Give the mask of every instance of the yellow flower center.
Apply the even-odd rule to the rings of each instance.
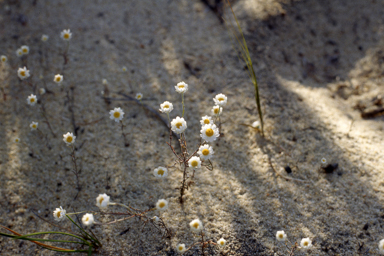
[[[214,111],[215,114],[218,114],[219,112],[219,108],[215,108]]]
[[[184,85],[179,85],[178,88],[181,89],[185,87]]]
[[[203,149],[202,152],[202,154],[206,156],[209,155],[209,150],[207,149]]]
[[[224,98],[220,98],[217,100],[221,101],[224,101]]]
[[[159,175],[163,176],[165,172],[163,172],[165,171],[161,169],[159,170],[158,171],[158,175]]]
[[[28,50],[25,48],[24,48],[21,50],[25,53],[27,53]]]
[[[32,98],[30,100],[31,103],[35,102],[35,100],[36,99]]]
[[[200,228],[199,227],[199,223],[195,222],[192,226],[196,229]]]
[[[220,241],[220,244],[223,245],[224,245],[224,241]]]
[[[2,61],[5,62],[6,58],[4,57],[3,56]]]
[[[164,105],[163,108],[167,108],[168,110],[169,106],[170,105]]]
[[[59,77],[56,77],[56,82],[60,82],[61,81],[61,77],[57,76]]]
[[[89,217],[87,216],[85,220],[85,222],[88,222],[89,221]]]
[[[179,130],[180,128],[182,125],[182,124],[183,123],[180,122],[176,123],[175,127],[176,126]]]
[[[118,112],[114,112],[113,114],[114,118],[119,118],[120,117],[120,113]]]
[[[303,244],[304,246],[308,246],[308,242],[306,240]]]
[[[19,139],[15,139],[16,142],[19,142]]]
[[[159,205],[160,209],[161,208],[165,207],[165,203],[164,202],[160,202]]]
[[[70,143],[73,141],[73,137],[72,136],[68,136],[66,139],[67,142]]]
[[[101,205],[104,200],[104,198],[102,196],[99,200],[99,204]]]
[[[197,167],[198,165],[198,161],[195,160],[191,162],[191,164],[193,167]]]
[[[58,211],[56,214],[57,218],[60,218],[61,216],[61,211]]]
[[[282,239],[283,239],[283,234],[279,234],[279,238]]]
[[[179,251],[182,251],[183,249],[183,247],[181,246],[179,246]]]
[[[137,95],[137,99],[141,99],[142,96],[141,95]]]
[[[210,120],[209,119],[205,119],[204,122],[204,124],[210,124]]]
[[[69,38],[69,34],[67,33],[65,33],[63,37],[66,39],[68,39]]]
[[[210,137],[213,136],[214,132],[211,128],[208,128],[208,130],[207,128],[205,132],[206,136]]]
[[[24,77],[25,75],[26,77],[26,75],[25,71],[22,71],[21,70],[20,75]]]
[[[33,124],[32,126],[35,130],[37,128],[36,124]]]

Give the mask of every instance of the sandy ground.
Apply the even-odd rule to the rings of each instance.
[[[92,230],[104,245],[97,255],[176,255],[175,246],[179,243],[190,245],[197,240],[189,230],[189,222],[198,217],[203,223],[207,237],[215,241],[222,237],[229,243],[222,251],[213,247],[206,255],[288,255],[287,250],[275,238],[276,231],[285,230],[291,242],[298,242],[306,236],[313,240],[313,247],[309,252],[296,251],[294,255],[378,255],[378,241],[384,238],[383,179],[383,117],[370,115],[371,111],[382,110],[384,46],[384,3],[378,0],[332,1],[239,0],[232,4],[244,30],[259,81],[265,122],[265,138],[247,125],[258,119],[252,86],[243,65],[232,48],[230,34],[213,11],[200,1],[175,0],[105,1],[88,0],[76,1],[38,1],[0,1],[0,53],[8,56],[10,62],[1,66],[0,81],[3,92],[0,101],[0,176],[0,224],[24,234],[58,229],[39,219],[33,212],[51,221],[54,208],[61,206],[69,211],[97,211],[95,199],[99,193],[107,193],[113,201],[131,205],[144,210],[153,208],[158,199],[169,199],[169,209],[161,215],[174,234],[171,239],[162,238],[159,232],[149,226],[142,230],[140,222],[131,220],[116,225],[94,226]],[[173,164],[175,159],[167,144],[168,131],[162,122],[134,101],[104,101],[101,96],[105,88],[101,79],[108,79],[109,96],[119,98],[118,91],[134,97],[140,91],[144,96],[143,103],[155,109],[166,99],[175,103],[171,118],[181,114],[180,95],[174,92],[174,85],[183,80],[191,87],[185,96],[187,128],[186,135],[191,151],[199,144],[200,117],[209,114],[215,94],[224,93],[229,97],[222,115],[222,137],[212,145],[215,152],[213,172],[205,169],[196,172],[193,186],[188,190],[183,207],[179,204],[177,187],[183,175],[179,169],[171,169],[167,179],[161,182],[152,175],[153,168]],[[81,170],[80,179],[82,189],[75,201],[77,192],[69,149],[62,140],[62,134],[74,131],[67,91],[74,94],[73,113],[77,128],[76,153]],[[0,255],[61,255],[28,243],[0,237]],[[128,147],[124,146],[118,124],[109,119],[108,111],[119,106],[125,111]],[[70,42],[68,63],[64,68],[61,53],[66,46],[59,36],[66,27],[74,33]],[[39,103],[33,107],[26,104],[26,97],[45,85],[51,93],[39,96]],[[16,77],[17,68],[26,65],[31,72],[33,88]],[[31,54],[21,60],[14,53],[23,44],[29,45]],[[339,167],[331,173],[327,173],[319,167],[321,158]],[[61,87],[53,83],[53,76],[58,73],[64,74],[64,81]],[[51,133],[41,114],[43,104],[55,136]],[[38,121],[41,133],[30,131],[30,121]],[[200,255],[200,249],[196,246],[185,255]],[[270,167],[269,158],[278,174],[302,181],[282,178]],[[51,36],[45,44],[40,40],[42,33]],[[114,218],[96,216],[97,221],[106,222]],[[67,222],[61,222],[62,227],[74,228]],[[293,171],[289,174],[283,169],[289,165]],[[12,142],[17,135],[23,143]],[[364,120],[360,113],[369,113]],[[125,65],[129,72],[120,71]],[[231,17],[226,9],[224,17]]]

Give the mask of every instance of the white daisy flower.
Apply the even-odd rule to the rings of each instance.
[[[71,39],[72,35],[72,32],[71,34],[70,29],[65,30],[65,29],[61,32],[60,37],[64,40],[69,41]]]
[[[167,168],[163,167],[159,166],[161,167],[159,167],[155,169],[154,170],[154,175],[159,178],[163,178],[167,177],[168,173],[168,172]]]
[[[87,213],[82,217],[82,221],[84,225],[89,226],[93,224],[94,222],[94,218],[93,214]]]
[[[56,76],[55,74],[53,81],[59,85],[61,85],[61,84],[63,81],[63,76],[59,74],[57,74]]]
[[[194,219],[196,220],[191,221],[189,225],[190,225],[191,231],[195,233],[199,233],[201,232],[203,228],[203,224],[202,223],[199,219]]]
[[[227,101],[227,97],[223,94],[219,93],[221,94],[216,95],[214,99],[213,97],[213,99],[216,105],[221,106],[219,107],[224,107],[226,105]]]
[[[202,126],[200,133],[201,132],[200,136],[207,142],[211,142],[215,141],[218,136],[219,138],[219,131],[215,124],[210,124]]]
[[[176,118],[172,120],[171,124],[171,128],[175,133],[180,134],[184,132],[187,127],[187,124],[185,120],[181,116],[181,118],[177,116]]]
[[[23,55],[27,55],[29,52],[29,47],[25,45],[22,45],[24,46],[20,46],[22,47],[20,48],[23,54]]]
[[[384,254],[384,239],[383,239],[379,241],[379,243],[378,247],[380,254]]]
[[[166,211],[164,210],[168,209],[168,201],[164,199],[160,199],[156,204],[156,206],[157,210],[162,211]]]
[[[188,162],[190,168],[196,169],[200,169],[201,167],[201,161],[199,157],[195,156],[193,156],[193,158],[192,156]]]
[[[260,129],[260,121],[257,121],[253,122],[251,126],[254,128]]]
[[[98,206],[100,208],[107,208],[107,207],[109,204],[110,200],[110,196],[108,196],[108,195],[104,193],[105,194],[99,194],[99,195],[96,199],[96,206]]]
[[[7,61],[7,57],[5,55],[1,55],[0,60],[1,58],[1,62],[5,63]]]
[[[220,247],[224,247],[226,244],[226,240],[224,238],[220,238],[222,239],[219,239],[217,243]]]
[[[46,92],[45,88],[40,88],[39,91],[40,95],[42,95],[46,93]]]
[[[109,112],[110,116],[110,119],[115,120],[113,121],[118,122],[122,120],[124,115],[124,114],[123,110],[119,107],[120,108],[115,108]]]
[[[19,58],[20,57],[23,55],[22,49],[20,47],[18,50],[17,48],[16,54]]]
[[[25,67],[23,68],[19,68],[17,72],[18,73],[18,77],[22,80],[26,79],[26,78],[30,77],[30,71]]]
[[[127,67],[123,66],[122,69],[123,72],[127,72]]]
[[[201,120],[200,121],[200,122],[202,126],[208,124],[213,124],[213,121],[211,117],[209,116],[203,116]]]
[[[34,106],[36,104],[37,100],[37,99],[36,95],[30,94],[32,95],[28,96],[27,101],[28,104],[32,106]]]
[[[102,79],[102,83],[103,85],[107,85],[108,83],[107,79]]]
[[[308,249],[312,247],[312,241],[308,238],[303,238],[300,243],[300,247],[303,249]]]
[[[69,133],[68,131],[68,133],[63,135],[63,140],[68,146],[72,144],[74,144],[76,138],[77,137],[72,134],[74,133]]]
[[[143,94],[141,93],[137,93],[135,97],[137,100],[142,100]]]
[[[179,83],[175,86],[176,92],[180,93],[184,93],[188,91],[188,84],[185,83],[185,82],[181,82]]]
[[[30,125],[31,131],[37,130],[38,126],[38,122],[32,122]]]
[[[60,205],[60,208],[56,208],[54,212],[53,213],[54,219],[57,221],[61,221],[65,218],[66,214],[66,210],[64,210]]]
[[[44,34],[43,34],[41,38],[42,41],[45,42],[49,39],[49,36]]]
[[[14,140],[15,143],[19,143],[20,142],[20,138],[19,137],[15,137]]]
[[[212,158],[214,153],[214,152],[212,148],[212,147],[207,144],[205,144],[199,147],[199,151],[197,153],[199,154],[200,158],[204,160],[208,160]]]
[[[276,239],[279,241],[285,241],[287,240],[287,236],[284,231],[277,231],[276,235]]]
[[[222,107],[221,107],[217,105],[215,105],[212,109],[212,114],[217,116],[221,114],[222,112]]]
[[[163,113],[170,113],[173,109],[173,104],[167,101],[163,102],[165,103],[160,104],[160,108],[159,111]]]
[[[326,164],[327,162],[325,158],[322,158],[321,161],[322,164]]]
[[[178,244],[176,248],[177,252],[182,253],[184,253],[186,251],[186,247],[185,244]]]

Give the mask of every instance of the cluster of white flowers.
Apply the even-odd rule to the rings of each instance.
[[[24,55],[27,55],[29,52],[29,47],[26,45],[21,46],[19,49],[16,50],[16,54],[19,58],[20,57]]]
[[[310,249],[312,246],[312,240],[309,238],[303,238],[300,243],[300,249],[305,249],[303,250]],[[284,242],[287,241],[287,237],[286,233],[282,230],[281,231],[277,231],[276,235],[276,239],[280,242]]]

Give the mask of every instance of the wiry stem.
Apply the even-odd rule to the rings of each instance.
[[[126,148],[127,146],[128,148],[129,144],[127,141],[126,134],[124,132],[124,127],[125,127],[122,121],[120,121],[121,127],[122,135],[124,139],[124,144]]]

